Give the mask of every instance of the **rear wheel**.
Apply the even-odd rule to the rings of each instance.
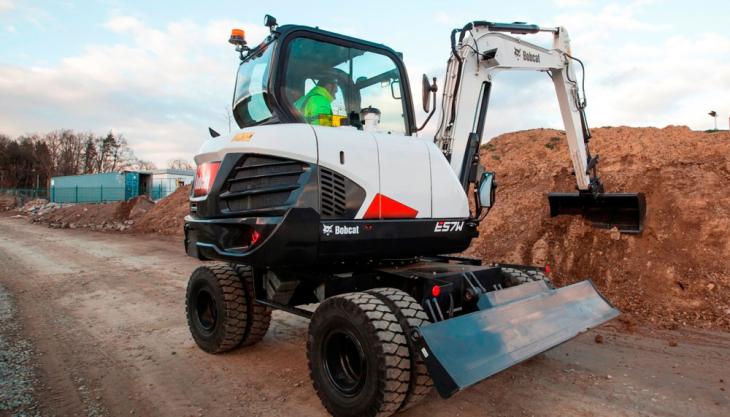
[[[193,272],[188,283],[186,295],[186,311],[189,328],[194,339],[200,348],[209,353],[221,353],[235,348],[244,338],[246,326],[246,307],[243,286],[235,271],[226,264],[211,264],[199,267]]]
[[[367,291],[380,299],[389,306],[398,319],[406,333],[411,361],[410,368],[411,373],[408,391],[400,410],[407,409],[417,404],[433,390],[433,382],[430,377],[424,361],[418,352],[416,343],[409,333],[410,329],[417,328],[429,322],[428,317],[422,307],[414,298],[404,291],[394,288],[378,288]]]
[[[539,270],[522,270],[514,268],[502,267],[501,270],[506,279],[508,286],[514,286],[535,281],[544,281],[548,288],[555,288],[549,277]]]
[[[261,341],[267,332],[270,325],[272,310],[270,307],[257,303],[255,297],[253,270],[249,265],[232,265],[238,276],[241,281],[246,303],[246,325],[245,336],[238,346],[249,346]]]
[[[394,413],[401,407],[408,392],[410,380],[410,354],[406,336],[400,323],[389,306],[373,294],[365,293],[351,293],[330,298],[321,303],[315,312],[310,323],[307,347],[307,353],[311,378],[315,389],[325,408],[335,417],[353,416],[388,416]]]
[[[186,298],[186,312],[190,331],[195,341],[202,350],[212,353],[222,353],[240,346],[248,346],[259,342],[267,332],[271,318],[271,309],[255,302],[253,272],[249,266],[212,263],[198,268],[193,272],[188,283]]]

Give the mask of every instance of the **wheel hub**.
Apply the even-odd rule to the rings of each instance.
[[[214,297],[207,288],[201,288],[196,295],[196,315],[197,321],[201,328],[206,332],[212,332],[214,329],[217,322],[217,308]]]
[[[349,330],[337,329],[330,332],[325,339],[323,345],[322,366],[331,385],[343,394],[350,397],[357,395],[362,388],[366,379],[366,375],[365,356],[361,345],[355,336]]]

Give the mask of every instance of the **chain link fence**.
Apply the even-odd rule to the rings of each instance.
[[[10,189],[6,188],[0,188],[0,194],[14,196],[16,200],[18,206],[22,206],[27,202],[36,199],[44,199],[48,200],[48,189],[42,188],[14,188]]]
[[[45,199],[52,202],[63,203],[102,203],[120,201],[140,195],[146,195],[155,201],[159,200],[166,197],[183,185],[180,181],[170,181],[162,181],[153,185],[148,189],[142,190],[138,193],[131,192],[124,187],[97,186],[89,187],[78,186],[72,187],[60,187],[22,189],[17,188],[11,189],[4,189],[0,188],[0,194],[10,195],[15,197],[19,207],[30,201],[36,199]]]

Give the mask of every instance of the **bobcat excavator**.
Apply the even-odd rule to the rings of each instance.
[[[401,54],[383,45],[305,26],[278,26],[273,16],[265,17],[270,33],[260,45],[248,46],[243,30],[233,30],[230,40],[241,57],[231,107],[240,130],[224,136],[213,131],[195,159],[197,171],[185,224],[185,248],[189,255],[208,262],[194,271],[187,286],[186,311],[193,340],[206,352],[219,353],[260,342],[269,327],[272,308],[309,318],[307,356],[313,385],[325,408],[334,416],[386,416],[413,406],[434,388],[444,398],[611,319],[619,314],[588,280],[556,289],[542,267],[498,264],[451,255],[465,250],[477,233],[477,228],[495,202],[495,177],[479,163],[478,152],[484,130],[491,88],[499,71],[530,70],[548,73],[555,87],[577,185],[576,192],[548,194],[551,215],[581,214],[597,227],[616,227],[624,233],[641,233],[645,209],[643,193],[606,193],[597,173],[598,155],[591,155],[582,84],[575,71],[583,63],[573,56],[565,28],[475,21],[453,31],[439,124],[435,138],[418,138],[411,93]],[[325,86],[330,105],[313,118],[302,115],[302,100]],[[436,108],[436,84],[423,75],[423,109],[433,115]],[[553,47],[548,50],[513,35],[552,33]]]

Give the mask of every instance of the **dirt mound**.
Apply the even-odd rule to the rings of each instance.
[[[6,194],[0,194],[0,212],[11,210],[15,208],[16,206],[16,199],[14,196]]]
[[[593,130],[592,152],[601,156],[599,171],[607,191],[645,192],[647,202],[647,214],[644,233],[638,237],[592,228],[579,217],[564,216],[550,219],[546,195],[550,191],[574,191],[575,186],[564,133],[556,130],[540,129],[504,134],[482,147],[482,164],[496,172],[498,185],[496,205],[480,227],[480,236],[466,253],[490,261],[551,265],[555,282],[562,286],[590,276],[607,297],[632,320],[646,321],[667,328],[685,325],[730,329],[730,194],[725,192],[730,181],[730,134],[726,132],[707,133],[693,131],[685,127],[670,126],[663,129],[651,128],[606,127]]]
[[[189,204],[188,199],[192,188],[188,185],[180,188],[165,198],[159,201],[135,223],[133,230],[139,233],[152,233],[164,235],[183,235],[183,230],[184,218],[189,212]]]
[[[31,222],[47,224],[51,227],[64,228],[88,228],[93,230],[124,231],[130,229],[135,220],[145,214],[155,204],[146,196],[140,196],[127,201],[98,204],[77,204],[60,206],[51,202],[44,206],[32,205],[31,212],[36,212],[30,217]]]

